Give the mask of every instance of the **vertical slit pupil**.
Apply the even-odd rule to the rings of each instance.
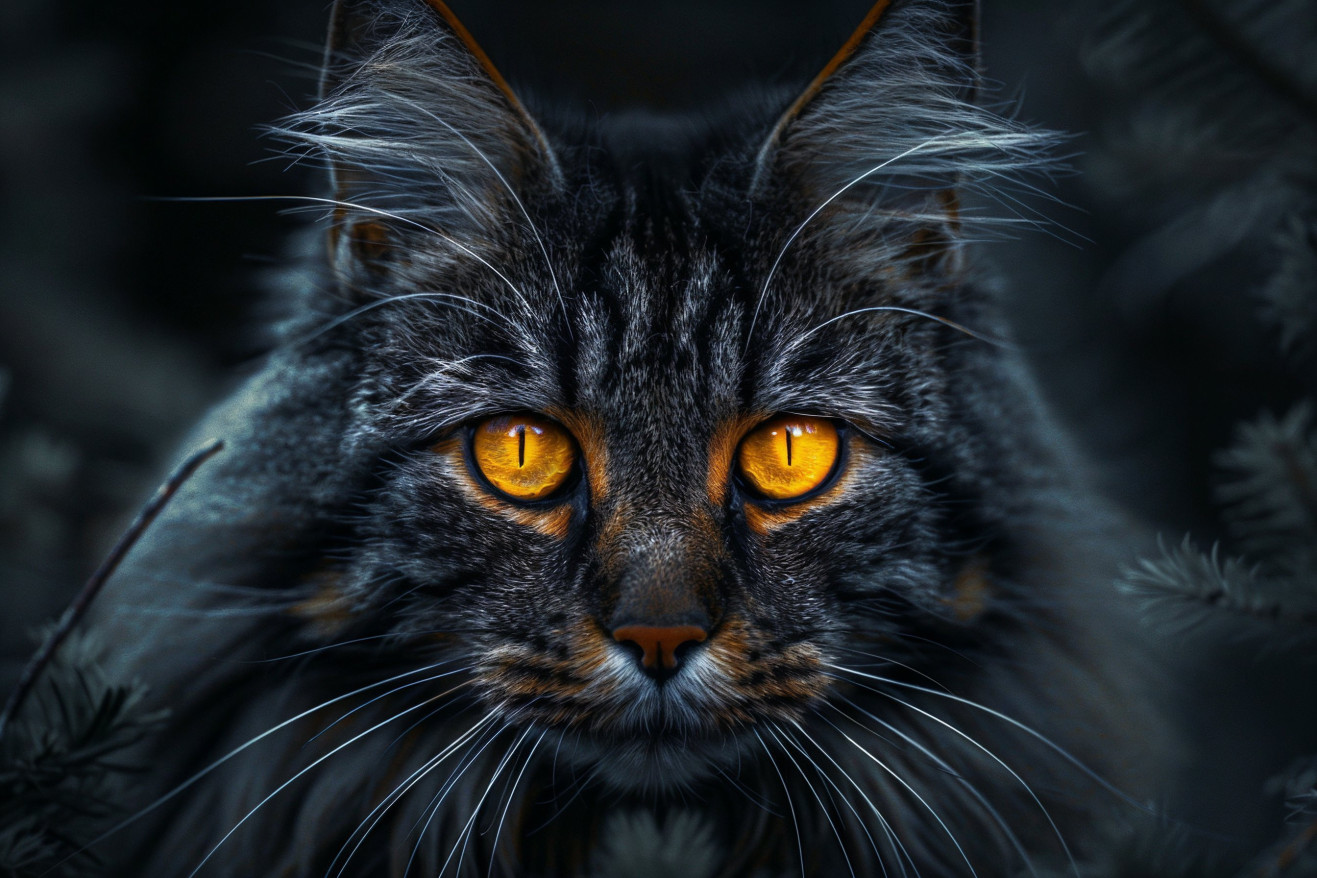
[[[792,466],[793,451],[792,444],[792,430],[788,427],[785,431],[786,450],[787,462],[788,467]]]
[[[525,426],[517,427],[518,447],[518,465],[520,469],[525,466],[525,448],[526,447]]]

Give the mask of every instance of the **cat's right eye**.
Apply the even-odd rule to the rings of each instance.
[[[578,453],[575,441],[567,430],[552,421],[530,414],[514,414],[487,419],[476,426],[471,437],[471,457],[483,476],[494,488],[516,500],[535,501],[549,497],[565,483],[573,470]]]

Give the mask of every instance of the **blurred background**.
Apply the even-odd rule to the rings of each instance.
[[[259,358],[262,285],[304,219],[282,214],[278,202],[200,203],[168,200],[317,193],[323,181],[279,156],[259,128],[312,100],[327,0],[103,3],[90,0],[6,0],[0,7],[0,653],[5,683],[31,648],[30,628],[57,614],[155,484],[181,432]],[[1317,395],[1317,5],[1305,0],[1073,0],[985,0],[984,51],[988,73],[1022,119],[1071,133],[1071,175],[1059,176],[1043,209],[1056,225],[985,249],[1001,277],[1015,327],[1050,401],[1092,460],[1102,488],[1173,545],[1189,532],[1201,548],[1239,538],[1222,514],[1220,450],[1238,441],[1239,425]],[[688,110],[748,81],[807,82],[865,16],[870,0],[661,0],[636,5],[607,0],[451,0],[452,6],[510,80],[530,97],[580,103],[602,115],[635,104]],[[1185,713],[1207,727],[1246,723],[1258,746],[1242,754],[1201,744],[1192,769],[1239,775],[1242,788],[1317,747],[1313,666],[1228,637],[1186,678]],[[1203,822],[1229,823],[1239,807],[1261,824],[1284,812],[1259,789],[1255,801],[1200,808]]]

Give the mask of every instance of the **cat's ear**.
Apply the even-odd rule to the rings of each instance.
[[[782,191],[804,191],[819,205],[827,205],[844,220],[838,226],[850,229],[884,226],[927,249],[930,242],[955,242],[962,229],[959,190],[1031,169],[1042,162],[1044,145],[1036,134],[977,105],[980,82],[978,49],[977,0],[878,0],[854,35],[778,120],[756,156],[752,193],[763,198],[782,186]]]
[[[397,256],[399,239],[430,230],[470,248],[481,231],[496,227],[522,187],[559,185],[559,169],[548,140],[481,48],[441,0],[335,0],[316,107],[296,117],[288,129],[303,142],[318,150],[329,166],[337,203],[329,243],[337,267],[380,269]]]

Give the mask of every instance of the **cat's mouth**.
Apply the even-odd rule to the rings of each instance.
[[[644,671],[629,653],[583,629],[559,652],[507,646],[496,649],[484,665],[481,687],[504,716],[515,723],[546,728],[571,741],[572,760],[619,789],[662,789],[685,785],[732,765],[762,747],[762,729],[799,723],[831,690],[822,648],[807,639],[776,646],[756,637],[746,624],[716,634],[685,658],[677,670],[659,681]]]

